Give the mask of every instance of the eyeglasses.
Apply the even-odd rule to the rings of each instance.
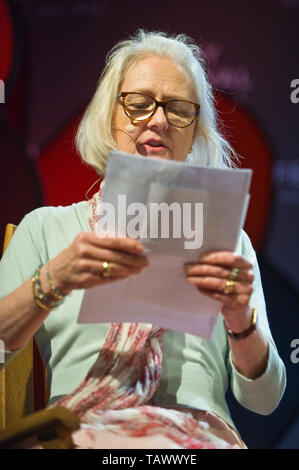
[[[122,92],[117,97],[123,107],[126,114],[129,117],[133,124],[141,122],[149,121],[153,116],[159,106],[163,108],[168,123],[174,127],[183,128],[190,126],[199,114],[200,105],[189,101],[181,100],[172,100],[164,102],[158,101],[152,97],[143,93],[131,92]]]

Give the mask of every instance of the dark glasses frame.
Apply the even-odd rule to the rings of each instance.
[[[162,107],[168,123],[174,127],[181,128],[185,128],[190,126],[195,120],[199,116],[200,105],[196,103],[186,100],[174,99],[166,101],[159,101],[150,95],[144,93],[138,92],[121,92],[117,97],[117,99],[123,107],[125,113],[130,119],[132,123],[136,123],[147,122],[151,119],[159,107]],[[141,95],[152,99],[155,103],[155,107],[152,112],[147,118],[141,119],[136,119],[132,118],[128,112],[124,101],[127,95],[131,94]],[[184,126],[178,126],[171,123],[168,119],[165,107],[172,102],[179,102],[189,103],[195,106],[195,111],[194,116],[191,122]]]

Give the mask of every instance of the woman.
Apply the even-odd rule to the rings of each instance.
[[[170,447],[185,448],[245,446],[237,434],[225,401],[225,393],[230,372],[233,395],[243,406],[257,413],[270,414],[277,406],[285,389],[285,370],[272,339],[267,320],[257,261],[249,239],[243,231],[236,252],[208,252],[198,262],[184,267],[187,281],[204,294],[222,302],[222,309],[210,341],[194,336],[143,324],[80,325],[76,323],[84,289],[125,278],[141,272],[149,264],[141,245],[136,239],[99,238],[94,232],[101,195],[101,188],[88,204],[84,202],[65,207],[38,209],[27,215],[18,228],[1,262],[0,336],[7,347],[6,362],[22,348],[33,334],[47,368],[51,405],[67,406],[80,416],[83,429],[73,436],[78,447]],[[118,44],[110,54],[96,92],[82,120],[77,135],[77,147],[84,161],[104,175],[109,149],[117,149],[146,158],[150,156],[178,161],[189,161],[211,166],[232,167],[232,151],[217,129],[211,90],[206,78],[199,49],[184,36],[168,37],[164,34],[139,31],[136,37]],[[256,324],[256,311],[260,319]]]

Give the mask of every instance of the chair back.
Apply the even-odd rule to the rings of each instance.
[[[0,429],[13,425],[20,421],[23,417],[35,412],[45,407],[47,403],[49,395],[46,389],[46,373],[37,348],[34,339],[31,338],[21,352],[14,358],[9,363],[0,373]],[[17,227],[12,224],[7,224],[6,229],[3,247],[3,254],[6,249]]]

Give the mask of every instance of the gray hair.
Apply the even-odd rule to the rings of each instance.
[[[112,135],[112,122],[116,98],[125,74],[132,63],[144,57],[153,55],[170,58],[185,68],[194,83],[194,87],[200,107],[200,111],[196,126],[196,134],[192,153],[188,155],[187,162],[195,164],[221,168],[235,167],[234,161],[237,157],[230,145],[221,134],[218,129],[212,88],[206,77],[205,67],[201,49],[193,43],[191,38],[184,34],[170,36],[162,32],[146,32],[140,29],[136,35],[115,45],[107,56],[106,65],[99,79],[96,91],[86,110],[78,128],[75,140],[77,149],[83,161],[90,165],[100,174],[104,174],[109,151],[113,149],[117,150],[117,145]]]

